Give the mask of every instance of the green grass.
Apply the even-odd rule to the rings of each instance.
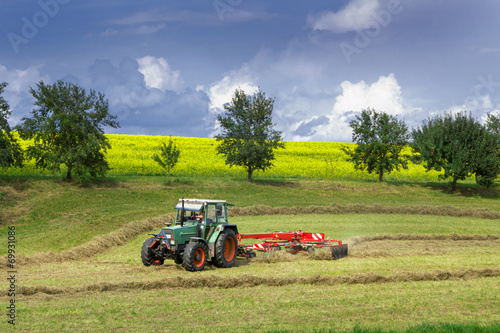
[[[18,254],[50,259],[45,263],[29,263],[19,266],[17,329],[36,332],[68,331],[99,332],[120,330],[152,332],[162,330],[177,332],[383,332],[496,332],[500,323],[498,290],[500,253],[500,240],[477,237],[467,240],[451,238],[411,240],[406,235],[500,235],[500,220],[469,217],[393,214],[316,214],[237,216],[230,218],[243,234],[271,230],[299,230],[325,233],[327,237],[350,242],[350,255],[342,260],[314,260],[323,258],[279,253],[273,257],[260,257],[252,261],[238,258],[236,266],[230,269],[218,269],[210,265],[201,273],[188,273],[168,259],[161,267],[143,267],[138,252],[148,232],[139,232],[120,246],[104,249],[94,237],[119,230],[131,222],[154,219],[152,232],[161,227],[161,216],[171,213],[177,198],[198,197],[225,199],[239,207],[265,206],[284,207],[338,204],[393,207],[406,206],[452,206],[458,209],[487,209],[500,212],[498,189],[485,190],[473,185],[461,185],[457,192],[450,192],[444,184],[397,182],[380,184],[368,181],[259,180],[253,183],[237,180],[191,177],[181,178],[166,187],[161,177],[114,178],[84,186],[69,184],[50,178],[29,179],[2,177],[0,181],[1,232],[5,235],[8,225],[15,224]],[[92,253],[79,259],[56,258],[51,252],[73,251],[78,245]],[[400,235],[398,240],[383,239],[363,242],[359,235]],[[0,324],[0,331],[6,331],[9,327],[4,319]],[[3,292],[0,297],[0,305],[10,300]]]
[[[495,211],[500,211],[497,189],[486,190],[475,187],[463,187],[458,192],[449,193],[444,185],[429,184],[360,182],[350,181],[301,181],[295,180],[246,182],[231,180],[210,180],[186,178],[174,186],[165,186],[160,178],[151,177],[101,181],[89,186],[82,186],[69,184],[53,179],[36,180],[0,178],[0,193],[4,193],[2,201],[2,223],[0,233],[5,232],[8,224],[16,223],[20,244],[28,255],[34,252],[61,251],[88,242],[96,236],[106,234],[123,226],[130,222],[163,215],[172,212],[172,207],[179,198],[198,197],[225,199],[239,207],[262,205],[277,207],[324,205],[335,203],[342,205],[351,205],[355,204],[393,206],[416,205],[443,205],[466,209],[489,209]],[[1,249],[0,253],[5,253],[5,249]]]
[[[364,235],[408,233],[413,234],[448,234],[452,233],[467,234],[473,231],[474,234],[500,234],[500,222],[476,218],[460,218],[443,216],[384,214],[363,214],[317,215],[310,215],[235,217],[230,222],[237,223],[240,233],[252,233],[266,231],[285,230],[302,230],[308,232],[321,232],[333,239],[346,239],[353,236]]]
[[[498,279],[481,279],[472,283],[468,281],[421,282],[415,283],[331,286],[297,286],[274,287],[261,286],[253,288],[221,289],[216,290],[203,288],[185,289],[122,291],[113,291],[96,294],[91,292],[67,296],[37,296],[22,298],[18,314],[20,318],[19,327],[35,331],[106,331],[117,330],[151,332],[166,330],[176,332],[260,332],[286,330],[291,332],[334,331],[352,330],[356,327],[371,329],[400,330],[424,323],[439,325],[450,322],[473,323],[488,325],[498,319],[498,300],[492,299],[491,291],[497,287]],[[38,320],[27,320],[34,317]]]

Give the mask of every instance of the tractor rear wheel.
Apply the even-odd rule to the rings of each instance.
[[[198,242],[191,242],[187,244],[187,245],[184,251],[183,260],[183,265],[186,270],[191,271],[201,271],[205,266],[207,261],[208,251],[208,247],[204,243]]]
[[[153,236],[152,238],[146,239],[143,244],[141,250],[141,257],[142,261],[145,266],[152,266],[150,265],[157,266],[161,265],[164,263],[164,259],[156,256],[149,250],[149,247],[153,244],[154,238]]]
[[[233,267],[237,256],[237,252],[238,246],[237,240],[235,232],[231,229],[225,229],[219,236],[216,242],[215,247],[215,256],[213,262],[216,267],[227,268]]]

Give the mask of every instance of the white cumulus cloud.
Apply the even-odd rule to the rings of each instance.
[[[212,112],[219,113],[223,108],[224,104],[231,102],[232,97],[236,89],[242,89],[248,95],[252,95],[258,91],[258,86],[254,84],[252,78],[248,74],[248,67],[244,65],[241,70],[233,72],[225,76],[221,80],[214,83],[209,88],[207,93],[210,99],[210,108]]]
[[[401,115],[405,114],[409,111],[404,105],[401,93],[401,87],[392,73],[387,76],[380,76],[376,82],[369,84],[363,81],[356,83],[345,81],[340,84],[341,92],[336,98],[330,114],[327,114],[328,122],[315,128],[315,133],[312,137],[313,140],[344,141],[351,141],[351,129],[348,122],[357,114],[360,114],[362,110],[370,107],[380,112],[384,112],[393,115]]]
[[[139,72],[143,74],[147,86],[158,89],[164,92],[167,90],[171,90],[179,92],[183,89],[184,83],[180,73],[180,71],[173,70],[168,63],[167,60],[161,57],[157,58],[152,56],[147,56],[137,59],[139,65]]]
[[[396,115],[404,113],[403,99],[401,95],[401,88],[393,73],[386,76],[380,76],[378,80],[370,85],[362,81],[353,84],[349,81],[345,81],[341,83],[342,94],[336,97],[336,101],[333,110],[333,114],[340,114],[351,111],[360,111],[368,107],[372,107],[380,111],[383,111],[389,114]]]
[[[241,89],[248,95],[252,95],[258,91],[259,87],[253,83],[254,81],[249,73],[250,71],[248,65],[243,65],[241,69],[229,73],[220,80],[211,84],[206,93],[210,101],[209,104],[209,110],[214,120],[217,114],[221,113],[224,108],[224,104],[231,102],[234,93],[236,89]],[[212,130],[211,136],[216,135],[219,131],[220,127],[219,123],[215,120]],[[204,87],[196,87],[201,89]]]
[[[352,0],[349,4],[339,11],[335,12],[327,11],[316,17],[310,17],[309,22],[312,26],[314,30],[323,30],[336,32],[340,33],[365,29],[369,27],[377,13],[380,7],[380,4],[378,0]]]

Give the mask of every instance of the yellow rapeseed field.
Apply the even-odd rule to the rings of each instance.
[[[350,143],[322,142],[285,142],[285,149],[280,149],[275,152],[274,166],[264,172],[259,171],[254,173],[254,177],[275,177],[338,178],[351,178],[376,179],[377,175],[369,175],[365,172],[354,170],[352,163],[346,161],[346,156],[340,148],[344,145],[354,145]],[[157,151],[161,142],[168,142],[170,137],[137,135],[115,135],[107,135],[112,148],[108,150],[107,159],[111,169],[109,175],[154,175],[167,173],[151,158]],[[242,167],[230,167],[225,164],[224,158],[216,153],[217,142],[214,138],[171,137],[181,152],[178,164],[173,170],[174,175],[226,176],[245,177],[246,173]],[[385,176],[386,179],[426,180],[436,180],[438,172],[425,172],[424,168],[410,163],[408,170],[401,170]],[[15,175],[48,174],[35,168],[34,161],[30,161],[23,169],[10,168],[1,172]],[[23,146],[27,146],[29,142],[22,142]],[[406,153],[411,153],[408,147]]]

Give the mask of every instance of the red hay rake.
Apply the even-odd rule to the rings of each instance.
[[[281,231],[275,231],[274,232],[247,234],[237,234],[238,244],[243,239],[258,239],[264,241],[259,244],[239,244],[239,256],[250,258],[257,256],[254,251],[265,252],[281,250],[283,248],[290,253],[299,253],[303,252],[314,253],[315,249],[324,248],[330,248],[333,259],[339,259],[348,255],[348,245],[339,240],[333,240],[325,239],[324,233],[308,233],[300,231],[287,232]]]

